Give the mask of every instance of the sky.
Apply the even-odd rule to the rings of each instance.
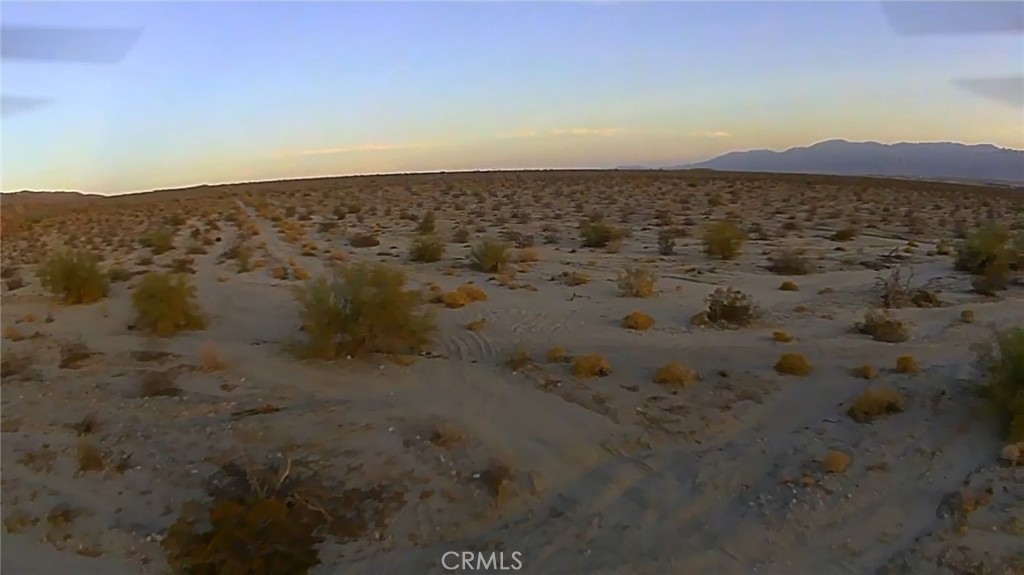
[[[212,183],[367,173],[480,169],[599,168],[632,165],[665,166],[703,160],[733,150],[790,148],[836,137],[856,141],[955,141],[1024,149],[1024,110],[980,97],[953,84],[954,78],[1015,75],[1024,70],[1024,35],[908,36],[894,31],[879,2],[377,2],[134,2],[116,3],[1,3],[3,25],[141,27],[141,37],[124,61],[109,65],[4,60],[1,79],[3,95],[52,99],[50,105],[3,116],[2,189],[71,189],[104,194]]]

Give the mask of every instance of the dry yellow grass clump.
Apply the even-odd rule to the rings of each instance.
[[[852,370],[852,374],[856,377],[863,379],[874,379],[877,375],[877,369],[873,366],[869,364],[865,364],[857,367]]]
[[[461,308],[473,302],[486,301],[488,296],[482,289],[473,284],[467,283],[450,292],[440,294],[438,300],[450,309],[456,309]],[[435,286],[431,286],[431,289],[435,289],[435,295],[440,288]]]
[[[604,377],[612,374],[612,368],[607,359],[600,355],[593,354],[580,356],[574,359],[572,366],[572,371],[573,375],[581,378],[598,377]]]
[[[470,331],[478,332],[483,330],[486,325],[486,318],[481,318],[470,322],[466,325],[466,329]]]
[[[902,396],[897,390],[889,388],[877,388],[867,390],[853,401],[847,410],[847,414],[857,422],[866,423],[888,414],[899,413],[904,410],[904,401]]]
[[[226,364],[223,359],[219,349],[213,342],[205,342],[199,352],[200,360],[200,369],[206,372],[211,372],[220,371],[226,368]]]
[[[566,361],[568,358],[568,354],[562,347],[558,346],[552,346],[548,351],[546,355],[548,361],[554,363],[558,363]]]
[[[775,371],[781,374],[797,376],[804,376],[808,375],[813,371],[813,367],[803,355],[798,353],[786,353],[781,356],[774,366]]]
[[[823,467],[826,472],[834,474],[843,473],[848,467],[850,465],[851,459],[849,455],[839,450],[830,450],[824,457],[822,461]]]
[[[887,310],[883,311],[871,310],[865,313],[864,321],[856,325],[857,331],[871,336],[873,340],[888,343],[899,343],[907,341],[910,337],[912,326],[910,322],[892,316]]]
[[[651,316],[643,312],[638,311],[634,311],[624,317],[621,324],[627,329],[641,331],[649,329],[654,325],[655,321]]]
[[[799,291],[799,288],[796,283],[787,280],[781,283],[778,290],[785,291],[793,291],[791,292]]]
[[[688,387],[699,381],[699,374],[695,371],[678,362],[672,362],[659,368],[655,373],[652,382],[671,387],[678,387],[683,388]]]
[[[775,342],[788,343],[794,340],[793,336],[784,331],[778,330],[773,332],[772,337]]]
[[[905,355],[897,358],[895,370],[899,373],[912,374],[919,372],[919,366],[913,356]]]
[[[452,290],[454,291],[444,293],[441,295],[440,300],[448,309],[456,309],[464,307],[469,303],[469,298],[462,292],[458,290]]]
[[[473,302],[487,301],[488,297],[487,293],[475,284],[467,283],[457,288],[457,291],[461,293],[466,297],[468,301]]]

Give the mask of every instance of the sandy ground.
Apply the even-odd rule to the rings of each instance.
[[[289,182],[161,193],[48,216],[27,226],[4,222],[4,268],[17,268],[26,286],[2,290],[3,357],[6,366],[2,391],[3,573],[169,573],[160,542],[184,503],[205,500],[204,481],[227,461],[289,460],[347,487],[387,485],[398,502],[386,525],[355,541],[323,544],[316,573],[442,573],[441,555],[451,550],[519,551],[526,574],[802,573],[1024,573],[1024,469],[999,463],[999,427],[979,394],[972,346],[989,341],[994,327],[1024,324],[1024,287],[982,297],[936,248],[957,226],[1018,219],[1023,201],[979,193],[906,191],[897,183],[858,180],[607,174],[488,174]],[[313,276],[330,268],[332,259],[387,261],[406,269],[411,287],[439,284],[446,291],[473,281],[489,298],[454,310],[435,305],[440,330],[431,350],[411,363],[386,357],[299,362],[287,349],[300,336],[294,272],[275,280],[273,268],[301,268]],[[139,272],[171,266],[199,238],[210,238],[205,253],[192,254],[197,298],[210,319],[207,329],[154,339],[127,328],[134,321],[129,292],[139,276],[113,284],[109,298],[91,305],[57,306],[30,273],[37,255],[58,244],[97,246],[110,264]],[[416,216],[434,208],[441,238],[465,223],[475,240],[507,229],[536,235],[536,262],[520,264],[513,280],[468,269],[469,244],[450,242],[442,262],[410,263],[406,252],[417,222],[399,216],[406,208]],[[851,330],[880,299],[875,281],[897,267],[914,272],[914,282],[939,296],[942,306],[893,310],[914,325],[909,341],[883,344]],[[692,326],[689,318],[707,308],[705,298],[719,286],[733,286],[752,296],[764,313],[754,325],[736,329]],[[760,227],[735,261],[712,260],[701,252],[700,229],[725,216]],[[576,221],[596,207],[633,232],[617,250],[580,248]],[[849,403],[868,388],[893,387],[905,397],[905,411],[860,424],[845,414]],[[615,274],[626,264],[644,264],[660,276],[652,298],[619,297]],[[576,378],[567,363],[545,359],[554,345],[571,355],[600,354],[614,367],[609,377]],[[259,267],[243,273],[221,256],[242,232],[226,215],[244,213]],[[763,268],[779,247],[804,247],[817,270],[809,275],[781,276]],[[147,262],[137,237],[179,213],[174,249]],[[692,368],[701,380],[681,389],[652,383],[654,371],[673,360]],[[670,255],[658,255],[659,216],[691,230]],[[801,353],[814,367],[807,377],[781,376],[772,367],[785,352]],[[180,395],[147,397],[139,383],[156,373],[175,383]],[[622,317],[641,310],[656,320],[646,332],[622,328]],[[855,217],[870,223],[851,242],[828,239]],[[380,246],[354,249],[347,238],[357,231],[376,231]],[[834,449],[851,457],[846,470],[828,473],[822,459]],[[100,470],[80,470],[83,443],[100,451]],[[567,271],[585,272],[591,282],[569,287],[558,276]],[[301,225],[305,237],[291,241],[274,218]],[[921,368],[917,373],[897,373],[897,358],[910,354]],[[439,428],[453,430],[458,439],[442,446],[431,440]],[[519,349],[534,361],[514,370],[506,362]],[[331,211],[357,201],[363,212],[337,218]],[[486,479],[499,466],[509,472],[497,491]],[[878,369],[871,381],[850,374],[864,364]],[[279,411],[247,416],[241,411],[269,405]],[[788,344],[772,340],[779,329],[794,337]],[[309,219],[284,215],[289,205]],[[223,361],[215,371],[203,353]],[[788,278],[799,291],[778,289]],[[483,330],[464,327],[484,318]]]

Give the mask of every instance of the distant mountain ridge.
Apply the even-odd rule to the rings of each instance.
[[[781,152],[766,150],[737,151],[728,153],[703,162],[674,166],[668,169],[711,169],[725,171],[740,171],[895,177],[946,180],[1024,183],[1024,151],[1002,148],[989,144],[972,145],[948,142],[882,144],[878,142],[853,142],[837,139],[820,142],[806,147],[794,147]]]

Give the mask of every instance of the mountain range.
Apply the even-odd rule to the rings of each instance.
[[[780,152],[768,150],[735,151],[701,162],[671,166],[664,169],[710,169],[724,171],[745,171],[891,177],[951,181],[965,181],[1024,185],[1024,150],[1002,148],[989,144],[970,145],[946,142],[885,144],[876,142],[857,142],[835,139],[817,143],[806,147],[796,147]]]

